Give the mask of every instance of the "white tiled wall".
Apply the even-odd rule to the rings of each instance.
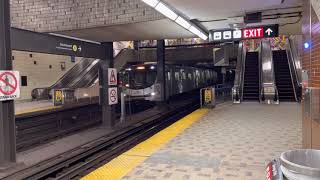
[[[314,10],[316,13],[319,19],[320,19],[320,0],[311,0],[312,5],[314,9]]]
[[[75,63],[71,62],[71,57],[69,56],[55,55],[29,52],[13,51],[12,56],[14,57],[13,64],[13,69],[19,71],[21,76],[27,76],[27,86],[21,87],[21,98],[17,100],[31,100],[31,93],[32,89],[42,87],[46,87],[50,86],[55,82],[65,73],[72,67],[73,67]],[[61,62],[65,62],[66,68],[65,70],[61,70]],[[80,59],[76,58],[76,62]],[[33,64],[35,60],[37,64]],[[52,67],[51,69],[49,68],[50,64]],[[32,57],[29,55],[32,54]]]

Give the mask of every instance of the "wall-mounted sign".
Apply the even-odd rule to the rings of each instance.
[[[117,84],[117,70],[114,68],[108,68],[108,85],[111,86],[116,86]]]
[[[0,71],[0,101],[14,100],[20,97],[20,76],[18,71]]]
[[[118,92],[117,87],[111,87],[113,88],[109,88],[108,91],[108,99],[109,105],[113,105],[118,104]]]
[[[279,26],[277,25],[265,25],[267,26],[256,27],[252,27],[236,30],[229,30],[231,29],[225,30],[211,31],[210,34],[210,41],[217,42],[232,41],[244,39],[264,38],[276,37],[279,36]]]

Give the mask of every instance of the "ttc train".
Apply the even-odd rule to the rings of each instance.
[[[131,98],[136,100],[159,101],[161,96],[160,87],[157,78],[157,63],[143,63],[145,64],[132,65],[128,66],[123,70],[119,72],[120,83],[123,87],[123,91]],[[165,65],[166,92],[167,99],[175,95],[187,92],[201,88],[214,85],[216,84],[218,79],[217,74],[214,70],[206,68],[193,67],[187,66],[169,65]]]

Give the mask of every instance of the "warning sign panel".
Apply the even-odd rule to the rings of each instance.
[[[114,68],[108,68],[108,85],[111,86],[116,86],[117,84],[117,70]]]
[[[111,88],[110,89],[109,87],[108,92],[109,105],[113,105],[118,104],[118,89],[115,87]]]
[[[0,71],[0,101],[3,101],[16,99],[20,97],[20,76],[18,71]]]
[[[64,104],[63,103],[63,94],[62,90],[54,90],[54,96],[53,101],[54,99],[54,105],[57,106]]]

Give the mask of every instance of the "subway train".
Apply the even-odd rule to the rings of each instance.
[[[131,98],[131,99],[136,100],[159,101],[161,96],[160,90],[160,86],[157,79],[157,63],[143,63],[145,64],[130,65],[125,68],[119,72],[120,85],[122,88],[123,92]],[[201,88],[216,84],[218,79],[217,74],[214,70],[206,68],[193,67],[187,66],[169,65],[165,65],[166,92],[167,99],[175,95],[187,92]]]

